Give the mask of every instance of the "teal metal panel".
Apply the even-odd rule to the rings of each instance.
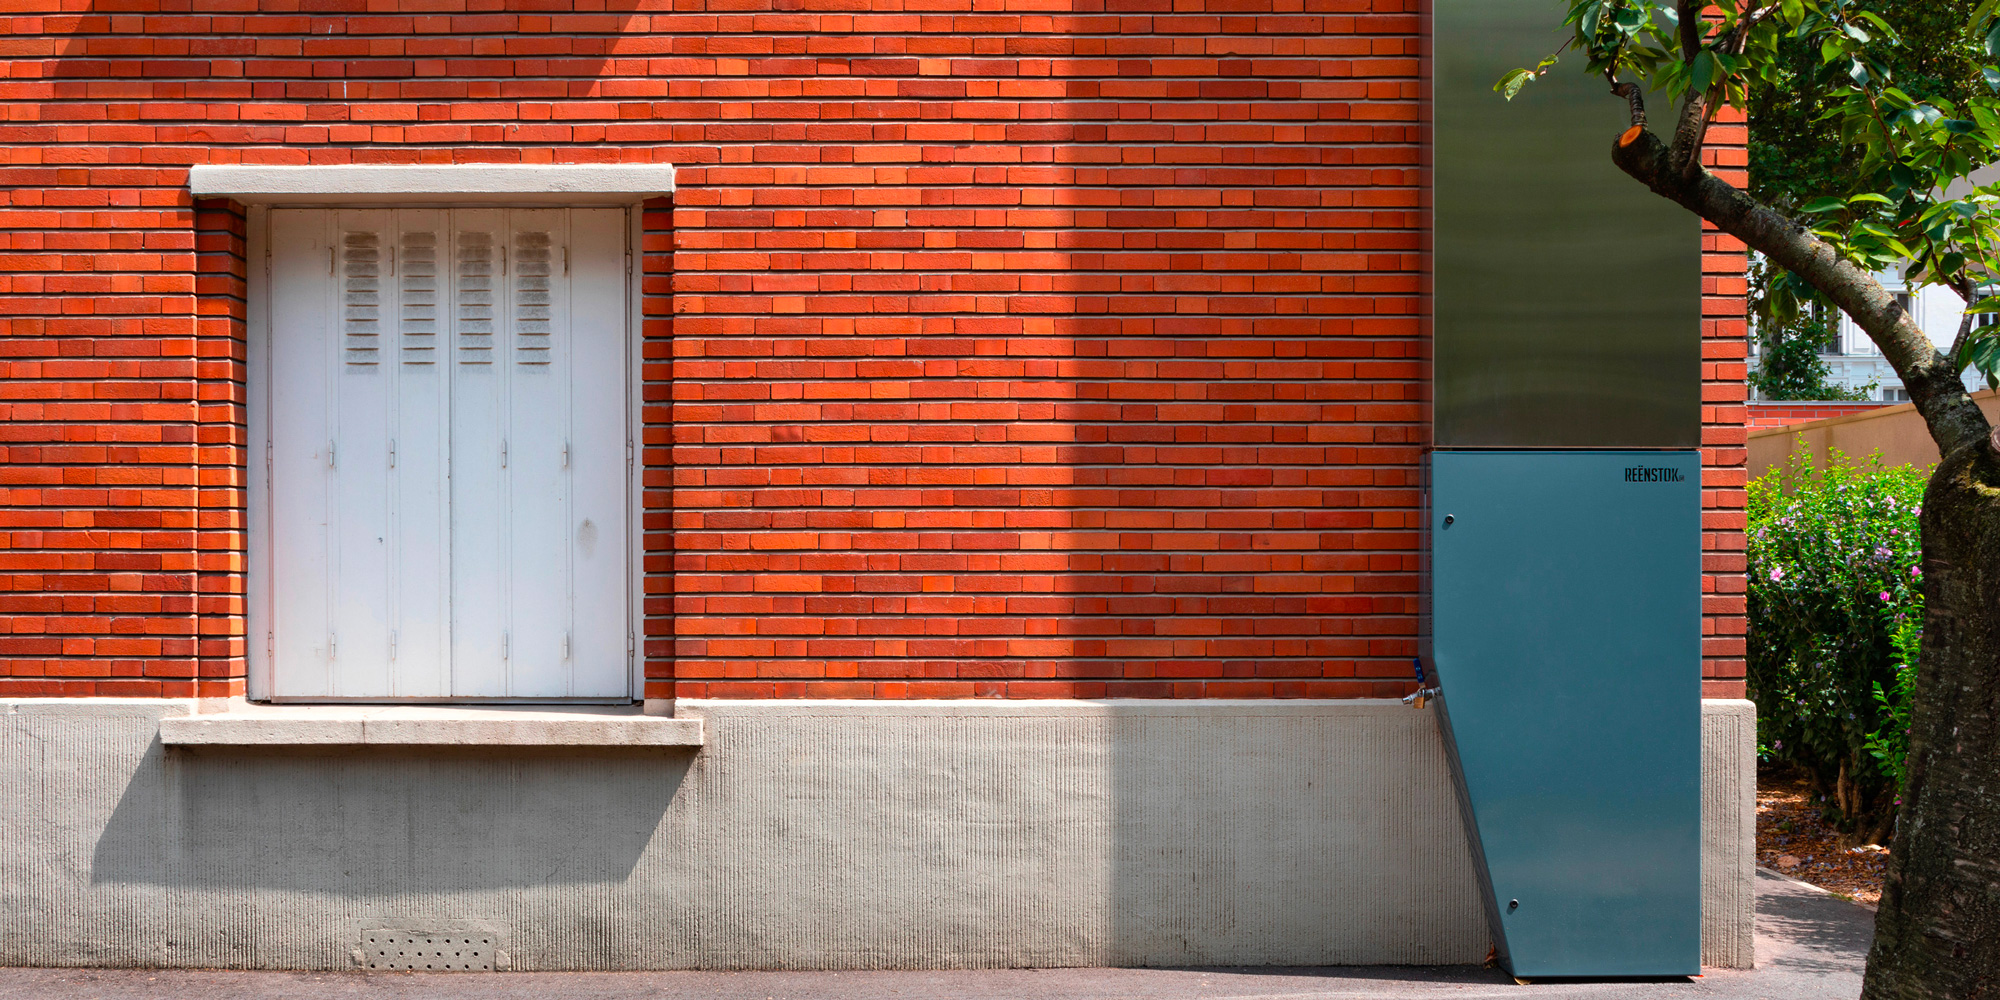
[[[1434,667],[1442,716],[1469,832],[1482,862],[1490,923],[1505,966],[1520,977],[1690,975],[1699,972],[1700,459],[1695,451],[1469,451],[1432,453],[1430,517]]]

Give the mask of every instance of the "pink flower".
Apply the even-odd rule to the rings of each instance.
[[[1782,567],[1774,567],[1770,572],[1769,577],[1770,581],[1774,583],[1782,581],[1785,575]]]
[[[1886,591],[1883,591],[1878,595],[1880,600],[1887,602],[1891,599],[1890,593]]]

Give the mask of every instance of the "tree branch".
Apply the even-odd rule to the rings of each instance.
[[[1775,3],[1762,7],[1753,2],[1739,20],[1734,34],[1729,44],[1731,54],[1740,55],[1746,50],[1749,33],[1754,26],[1780,9],[1780,5]]]
[[[1963,351],[1975,326],[1976,314],[1968,311],[1962,315],[1961,323],[1947,356],[1962,372],[1963,368]],[[1953,286],[1963,296],[1966,292]]]
[[[1968,449],[1990,447],[1991,424],[1965,391],[1957,370],[1873,276],[1795,223],[1697,165],[1692,175],[1682,173],[1673,159],[1673,151],[1643,129],[1636,136],[1628,131],[1612,149],[1612,159],[1620,168],[1658,194],[1685,207],[1817,287],[1871,337],[1907,387],[1943,457],[1948,459]]]
[[[1677,15],[1683,62],[1691,63],[1700,50],[1702,17],[1702,12],[1706,6],[1706,0],[1679,0],[1677,7]]]
[[[1643,95],[1643,88],[1632,82],[1618,82],[1607,70],[1607,76],[1612,82],[1611,92],[1615,95],[1627,98],[1630,112],[1630,123],[1633,128],[1644,129],[1647,124],[1646,110]]]
[[[1669,159],[1685,177],[1691,178],[1701,169],[1700,158],[1709,118],[1707,95],[1690,92],[1683,104],[1673,137]]]

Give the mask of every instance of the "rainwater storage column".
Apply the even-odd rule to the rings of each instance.
[[[1687,975],[1699,972],[1700,520],[1700,230],[1696,219],[1618,171],[1608,153],[1626,125],[1625,105],[1571,55],[1509,104],[1492,87],[1509,68],[1533,65],[1560,46],[1563,5],[1541,0],[1435,0],[1432,62],[1434,214],[1432,444],[1428,467],[1429,635],[1424,663],[1434,670],[1440,716],[1501,962],[1518,978]]]

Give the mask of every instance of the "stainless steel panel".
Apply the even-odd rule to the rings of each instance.
[[[1507,69],[1534,65],[1563,41],[1558,28],[1565,5],[1544,0],[1436,0],[1434,8],[1434,443],[1439,447],[1693,447],[1699,445],[1700,229],[1695,217],[1629,178],[1611,163],[1608,149],[1627,125],[1626,104],[1582,71],[1575,53],[1509,104],[1491,87]],[[1653,116],[1668,121],[1672,110],[1656,100]]]

